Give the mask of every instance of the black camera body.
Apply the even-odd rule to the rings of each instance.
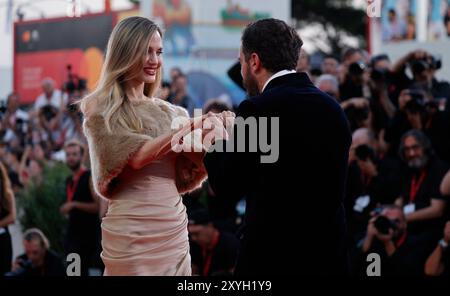
[[[20,260],[19,263],[19,268],[13,271],[5,273],[5,276],[25,276],[32,270],[33,266],[31,260]]]
[[[391,72],[387,69],[372,69],[370,77],[374,82],[381,82],[386,83],[391,81],[392,80],[392,76]]]
[[[364,62],[360,61],[359,62],[355,62],[349,65],[348,70],[349,74],[352,76],[361,76],[364,72],[366,68],[366,66]]]
[[[409,95],[411,96],[411,100],[408,101],[405,106],[405,110],[406,110],[414,114],[424,111],[425,107],[425,100],[424,95],[422,92],[413,90],[409,90]]]
[[[391,229],[394,230],[396,229],[396,225],[391,221],[387,218],[385,216],[379,215],[374,222],[374,225],[377,230],[382,234],[389,234],[389,230]]]
[[[46,105],[41,108],[41,111],[46,120],[49,121],[57,115],[57,111],[56,108],[51,105]]]
[[[431,55],[430,55],[420,59],[414,59],[409,62],[409,66],[411,70],[414,75],[419,75],[423,73],[425,71],[430,69],[437,70],[441,68],[442,66],[442,61],[441,59]]]
[[[375,153],[375,152],[372,148],[365,144],[363,144],[358,146],[357,146],[355,150],[355,154],[358,159],[362,161],[370,160],[374,161],[376,156]]]

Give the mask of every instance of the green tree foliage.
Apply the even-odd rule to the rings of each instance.
[[[67,219],[60,214],[59,208],[65,201],[65,181],[70,172],[66,165],[62,163],[55,163],[50,166],[46,166],[43,171],[41,182],[32,181],[26,188],[19,193],[18,200],[19,218],[21,225],[24,230],[34,227],[41,229],[48,238],[52,249],[58,253],[63,255],[63,247],[62,240],[64,235],[64,231],[67,224]]]
[[[367,17],[364,9],[354,8],[354,0],[292,0],[292,15],[301,29],[308,25],[317,24],[321,25],[325,33],[324,35],[317,34],[316,38],[321,40],[326,39],[325,42],[329,44],[333,53],[340,53],[345,46],[343,42],[343,35],[352,36],[358,38],[360,47],[365,47],[365,39],[364,39],[366,28]]]

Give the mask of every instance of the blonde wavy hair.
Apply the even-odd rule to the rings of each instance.
[[[124,19],[117,24],[113,30],[110,36],[107,47],[105,61],[103,65],[99,81],[95,90],[80,101],[80,109],[85,115],[87,107],[91,102],[105,119],[105,124],[108,132],[110,133],[118,127],[133,133],[140,133],[143,129],[143,123],[137,114],[135,109],[125,94],[125,83],[135,79],[143,67],[147,52],[149,42],[157,31],[162,39],[162,31],[156,24],[147,18],[134,16]],[[144,95],[148,97],[153,97],[161,82],[162,71],[160,66],[156,74],[156,82],[144,85]]]

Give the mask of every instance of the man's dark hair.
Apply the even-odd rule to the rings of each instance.
[[[419,145],[423,148],[426,155],[430,157],[434,154],[434,149],[433,151],[432,145],[428,137],[420,130],[416,129],[412,129],[403,134],[401,138],[399,149],[399,154],[400,158],[404,161],[405,160],[404,153],[405,148],[404,145],[405,140],[407,137],[411,137],[415,138]]]
[[[340,61],[339,57],[334,54],[326,54],[323,58],[323,60],[328,59],[333,59],[337,61],[339,64],[340,62]]]
[[[350,57],[356,53],[358,53],[362,54],[362,51],[359,49],[351,47],[349,47],[343,50],[341,61],[345,61],[350,58]]]
[[[301,47],[303,43],[297,32],[283,21],[277,19],[269,18],[256,21],[248,25],[245,29],[242,36],[242,51],[247,61],[252,53],[256,53],[259,57],[264,68],[273,73],[286,69],[291,70],[295,70]]]

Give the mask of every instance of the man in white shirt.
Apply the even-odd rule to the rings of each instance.
[[[42,81],[42,85],[43,93],[38,96],[34,104],[34,109],[37,113],[41,107],[48,105],[51,105],[59,109],[67,104],[67,95],[63,93],[59,90],[55,88],[55,83],[52,79],[47,77]]]

